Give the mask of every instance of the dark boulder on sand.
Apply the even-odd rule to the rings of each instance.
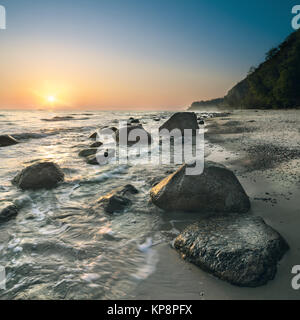
[[[93,208],[94,211],[98,209],[99,207],[103,208],[106,212],[111,214],[122,211],[132,204],[132,199],[131,201],[130,196],[138,193],[138,191],[134,186],[130,185],[126,185],[126,186],[115,189],[110,192],[110,193],[103,196],[98,199],[96,204]]]
[[[159,128],[159,130],[166,129],[170,131],[174,129],[178,129],[183,133],[184,133],[184,129],[192,129],[194,134],[198,128],[199,129],[198,123],[197,120],[197,115],[193,112],[179,112],[177,113],[176,113]]]
[[[18,214],[18,210],[17,206],[13,205],[11,205],[4,208],[5,209],[0,210],[0,223],[4,223],[9,221],[10,220],[15,218]]]
[[[56,187],[58,183],[64,181],[64,175],[63,171],[59,167],[59,166],[54,163],[50,162],[40,162],[28,167],[24,169],[13,179],[12,183],[20,188],[24,190],[36,190],[45,188],[46,189],[50,189]]]
[[[187,164],[182,165],[176,172],[167,177],[151,189],[150,195],[153,203],[160,208],[166,211],[180,211],[206,213],[246,213],[250,208],[250,202],[248,197],[240,183],[232,171],[228,169],[223,165],[208,161],[205,164],[203,173],[199,175],[186,175]]]
[[[221,279],[238,286],[257,287],[265,284],[270,280],[274,279],[277,269],[277,264],[289,247],[286,242],[279,233],[266,224],[261,217],[242,214],[244,215],[232,215],[213,217],[202,220],[186,228],[174,241],[174,246],[182,255],[182,257],[195,264],[204,270],[209,272]]]
[[[130,125],[132,126],[128,126],[118,129],[116,132],[115,138],[117,142],[121,145],[122,145],[126,144],[122,142],[123,140],[121,139],[125,139],[127,142],[127,146],[131,146],[137,143],[141,143],[142,142],[146,144],[150,144],[152,143],[152,139],[150,133],[149,133],[144,129],[142,125]],[[131,135],[134,135],[132,134],[136,134],[136,136],[131,139]],[[143,137],[143,140],[141,140],[141,137]]]
[[[5,147],[14,145],[19,143],[16,139],[9,135],[0,135],[0,147]]]

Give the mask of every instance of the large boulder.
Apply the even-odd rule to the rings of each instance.
[[[184,133],[184,129],[192,129],[194,134],[198,128],[199,130],[199,127],[197,119],[197,115],[193,112],[179,112],[177,113],[176,113],[159,128],[160,132],[162,129],[166,129],[170,131],[174,129],[179,129],[182,133],[183,134]]]
[[[4,223],[14,218],[18,215],[18,207],[14,205],[10,205],[4,208],[5,209],[0,210],[0,223]]]
[[[229,282],[234,285],[252,287],[263,285],[274,278],[277,270],[277,263],[289,248],[289,246],[279,233],[266,224],[262,218],[250,215],[237,215],[217,216],[204,219],[188,227],[175,239],[174,246],[182,255],[182,257],[220,278]]]
[[[149,133],[144,129],[142,125],[138,124],[139,125],[132,125],[121,128],[116,131],[115,138],[118,144],[123,145],[125,144],[123,142],[122,144],[121,136],[125,138],[128,146],[131,146],[141,141],[140,137],[137,135],[141,134],[146,137],[145,138],[145,144],[150,144],[152,143],[152,139],[150,133]],[[137,136],[136,135],[136,139],[128,139],[130,138],[130,134],[134,134],[134,130],[136,130],[135,132]]]
[[[20,188],[24,190],[30,189],[35,190],[44,188],[49,189],[56,187],[58,183],[64,181],[64,175],[63,171],[59,167],[59,166],[54,163],[50,162],[40,162],[28,167],[24,169],[13,179],[12,183],[16,185]]]
[[[0,135],[0,147],[4,147],[14,145],[19,143],[16,139],[9,135]]]
[[[95,211],[100,207],[104,209],[104,211],[111,214],[122,211],[132,204],[132,200],[130,199],[131,195],[137,194],[139,192],[138,191],[134,186],[130,185],[125,185],[127,186],[117,188],[113,190],[109,193],[101,197],[97,200],[96,204],[93,208],[94,212]]]
[[[218,212],[222,213],[233,212],[246,213],[250,208],[250,202],[248,197],[240,183],[232,171],[231,171],[224,166],[213,162],[206,162],[204,166],[204,170],[202,174],[198,175],[187,175],[186,170],[187,164],[182,165],[176,172],[170,175],[150,190],[150,195],[153,203],[160,208],[166,211],[177,211],[213,213]]]

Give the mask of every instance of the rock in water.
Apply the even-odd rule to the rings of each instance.
[[[184,129],[192,129],[195,134],[195,130],[199,129],[198,123],[197,120],[197,115],[193,112],[179,112],[177,113],[176,113],[159,128],[159,130],[166,129],[170,131],[174,129],[179,129],[182,133],[183,134],[184,133]]]
[[[98,148],[102,146],[104,144],[102,142],[98,141],[90,145],[90,148]]]
[[[55,163],[49,162],[40,162],[28,167],[24,169],[13,179],[12,183],[24,190],[30,189],[35,190],[44,188],[49,189],[56,187],[58,183],[64,181],[64,174],[60,168]]]
[[[101,197],[98,201],[99,204],[101,204],[106,212],[112,214],[116,212],[120,212],[122,211],[132,203],[130,199],[114,194],[108,194],[108,195]]]
[[[0,147],[4,147],[14,145],[19,143],[16,139],[9,135],[0,135]]]
[[[8,221],[14,218],[18,215],[18,210],[17,206],[13,205],[11,205],[7,207],[0,211],[0,223],[3,223]]]
[[[98,134],[99,133],[96,132],[92,133],[89,137],[89,139],[96,140],[98,136]]]
[[[160,208],[166,211],[180,211],[206,213],[212,213],[217,212],[226,213],[246,213],[250,208],[250,202],[248,197],[243,188],[236,177],[233,172],[228,169],[223,165],[212,162],[206,162],[204,168],[202,175],[186,175],[186,163],[182,166],[174,173],[163,180],[151,189],[150,195],[153,203]]]
[[[138,191],[134,186],[130,185],[126,185],[126,186],[118,188],[114,190],[113,190],[108,194],[99,198],[97,201],[97,203],[93,208],[93,210],[97,210],[99,206],[103,208],[108,213],[112,214],[116,212],[120,212],[124,210],[124,209],[132,204],[132,201],[126,197],[138,193]]]
[[[188,227],[175,239],[174,246],[181,253],[184,258],[218,277],[235,285],[241,286],[254,287],[263,285],[274,278],[277,270],[277,263],[289,248],[289,246],[279,233],[266,224],[262,218],[243,214],[244,215],[235,215],[212,217],[202,220]]]
[[[95,155],[96,154],[98,149],[96,148],[87,148],[89,149],[84,149],[79,152],[79,156],[82,157],[88,157],[92,155]]]

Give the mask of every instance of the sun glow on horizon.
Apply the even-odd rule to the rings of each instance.
[[[51,95],[47,97],[48,102],[53,103],[57,100],[56,99],[53,95]]]

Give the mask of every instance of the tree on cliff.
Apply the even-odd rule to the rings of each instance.
[[[281,45],[268,51],[266,55],[266,60],[254,70],[253,69],[249,72],[247,77],[230,90],[225,98],[226,103],[231,107],[254,108],[279,108],[300,107],[300,29],[290,35]]]

